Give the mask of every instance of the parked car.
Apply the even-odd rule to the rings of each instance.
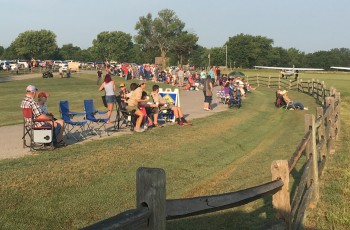
[[[63,62],[60,60],[54,60],[53,63],[54,66],[60,66]]]
[[[0,64],[0,70],[9,70],[10,69],[10,65],[8,61],[2,61]]]
[[[86,68],[95,68],[95,63],[93,62],[87,62],[85,65]]]
[[[19,60],[18,59],[17,64],[20,69],[27,69],[29,66],[27,62],[28,61],[23,60]]]
[[[66,63],[64,63],[62,67],[62,71],[65,72],[68,70],[68,64]]]
[[[9,62],[10,70],[12,70],[13,71],[17,69],[18,71],[18,66],[17,61],[11,61]]]

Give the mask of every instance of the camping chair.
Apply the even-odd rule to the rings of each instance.
[[[74,121],[72,120],[74,116],[78,115],[79,116],[85,116],[85,112],[71,112],[69,109],[69,104],[67,100],[61,100],[59,103],[59,108],[61,116],[61,118],[65,123],[64,132],[67,138],[69,139],[69,135],[73,137],[76,141],[80,141],[82,139],[86,137],[84,135],[85,131],[85,126],[88,122],[86,120],[82,121]],[[78,133],[78,138],[75,137],[74,133]],[[73,131],[76,126],[77,128],[73,133]]]
[[[117,96],[116,99],[116,107],[117,111],[116,116],[114,127],[118,129],[120,129],[124,124],[126,128],[127,127],[130,127],[130,130],[133,131],[136,123],[136,119],[135,110],[131,111],[131,112],[126,109],[121,100],[120,96]]]
[[[53,120],[49,119],[34,119],[33,116],[32,112],[32,108],[22,108],[23,118],[24,119],[23,126],[23,134],[22,138],[23,142],[23,148],[28,147],[29,147],[31,151],[34,150],[50,150],[54,149],[53,142],[54,129],[53,125],[51,126],[45,126],[37,127],[36,124],[40,122],[49,122],[53,124]],[[28,137],[29,139],[29,143],[27,142]]]
[[[87,125],[90,132],[100,136],[100,137],[102,136],[98,133],[101,131],[105,132],[109,137],[109,134],[106,125],[109,120],[109,118],[99,118],[95,117],[96,114],[103,115],[107,113],[108,112],[106,112],[95,110],[94,104],[92,99],[87,99],[89,100],[84,100],[84,107],[86,115]],[[93,124],[97,124],[98,126],[96,129],[93,125]],[[102,129],[103,127],[103,131]]]

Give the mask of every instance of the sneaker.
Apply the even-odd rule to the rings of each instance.
[[[137,132],[144,132],[146,130],[139,128],[135,128],[134,131]]]

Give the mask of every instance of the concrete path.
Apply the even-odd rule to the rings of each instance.
[[[30,148],[23,148],[22,135],[23,137],[23,125],[22,124],[18,125],[0,127],[0,159],[15,158],[21,157],[27,155],[34,154],[28,150]],[[186,118],[186,119],[191,120],[195,118],[199,118],[211,115],[214,113],[222,111],[227,109],[227,105],[224,105],[220,103],[217,103],[217,99],[215,93],[219,86],[214,90],[213,103],[213,111],[207,111],[203,110],[203,102],[204,98],[202,90],[196,91],[184,91],[180,90],[180,99],[181,107]],[[68,139],[65,138],[65,142],[68,144],[83,144],[87,141],[94,139],[99,139],[99,136],[89,136],[87,140],[81,141],[77,143],[72,138]],[[124,129],[117,132],[111,132],[109,137],[130,133],[129,129]],[[20,78],[22,79],[26,78],[41,77],[41,75],[33,75],[27,76],[21,75]],[[19,79],[15,76],[9,80],[17,80]],[[101,138],[109,138],[106,134]],[[112,122],[108,127],[112,128],[113,124]],[[112,119],[116,115],[112,114]]]

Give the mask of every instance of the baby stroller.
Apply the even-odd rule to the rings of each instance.
[[[47,70],[43,72],[42,75],[43,78],[53,78],[53,74],[51,70]]]
[[[239,89],[237,87],[233,86],[234,87],[230,87],[229,93],[230,97],[228,104],[228,108],[233,108],[231,107],[237,106],[239,109],[242,105],[241,104],[241,93]]]

